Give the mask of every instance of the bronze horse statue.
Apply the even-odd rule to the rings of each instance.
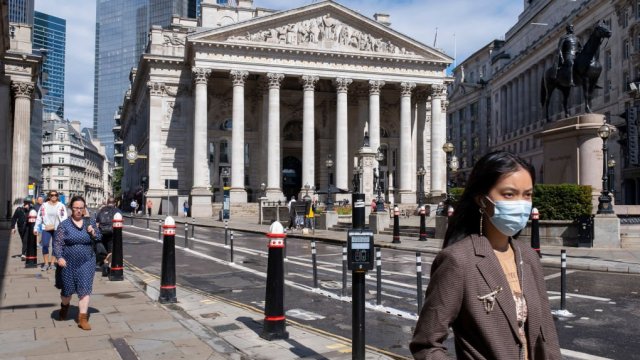
[[[588,40],[582,49],[576,55],[573,67],[573,78],[576,86],[582,86],[583,98],[585,105],[585,113],[591,113],[591,102],[593,93],[597,86],[596,84],[602,71],[602,66],[599,61],[599,50],[603,40],[611,37],[611,31],[604,21],[600,21],[595,26]],[[547,69],[542,79],[541,88],[541,102],[545,109],[547,122],[550,122],[549,111],[550,100],[552,94],[555,89],[560,89],[563,95],[563,105],[565,117],[570,117],[567,105],[571,90],[571,86],[568,86],[559,80],[557,68],[555,67]]]

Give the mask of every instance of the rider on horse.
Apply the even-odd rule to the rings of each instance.
[[[576,54],[581,51],[582,46],[578,38],[574,33],[574,28],[572,24],[567,24],[566,29],[567,33],[560,38],[558,46],[558,57],[556,65],[556,78],[562,85],[571,87],[575,85],[573,79],[573,67]]]

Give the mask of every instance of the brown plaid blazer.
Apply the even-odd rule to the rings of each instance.
[[[434,260],[431,270],[431,279],[426,291],[425,301],[409,348],[415,359],[448,359],[446,348],[443,344],[448,334],[449,327],[453,328],[457,359],[517,360],[523,358],[521,341],[518,335],[516,306],[504,272],[488,240],[478,235],[471,235],[441,251]],[[528,316],[525,326],[528,340],[529,359],[561,359],[557,334],[550,309],[542,267],[537,254],[529,247],[514,240],[513,244],[521,287],[527,302]],[[495,297],[494,308],[488,312],[483,302],[477,297],[489,294],[499,287],[503,288]]]

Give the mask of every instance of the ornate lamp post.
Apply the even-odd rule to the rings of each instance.
[[[453,144],[448,141],[443,145],[442,149],[446,154],[446,164],[445,168],[446,172],[445,174],[446,182],[446,198],[445,202],[447,206],[449,205],[450,201],[450,196],[449,192],[450,182],[449,169],[451,162],[451,156],[455,148]]]
[[[610,156],[612,157],[608,160],[607,165],[609,173],[608,172],[609,182],[609,191],[614,197],[615,199],[615,183],[614,178],[616,162],[613,158],[613,155]]]
[[[353,187],[353,192],[355,193],[359,193],[360,191],[360,183],[361,175],[363,171],[362,167],[359,165],[355,165],[353,171],[354,174],[352,183]]]
[[[375,184],[377,188],[376,211],[377,212],[384,212],[384,202],[381,195],[382,190],[382,180],[380,174],[380,164],[384,159],[384,154],[382,151],[381,147],[378,147],[377,152],[375,158],[379,164],[376,169],[377,175],[377,184]]]
[[[327,167],[328,171],[328,183],[327,192],[326,207],[326,211],[333,211],[332,189],[331,178],[332,180],[332,175],[331,171],[333,166],[333,162],[331,154],[329,154],[327,159],[325,162],[325,166]]]
[[[601,194],[597,201],[599,201],[598,206],[597,214],[615,214],[611,205],[611,199],[609,195],[608,177],[607,164],[608,153],[607,140],[611,133],[611,130],[605,119],[605,121],[603,124],[597,131],[598,136],[602,139],[603,143],[602,152],[603,150],[603,164],[602,189]]]
[[[423,203],[424,197],[424,177],[426,174],[426,170],[421,165],[417,172],[419,186],[418,195],[418,204],[420,207]]]
[[[311,200],[308,194],[309,190],[312,187],[307,183],[305,183],[304,187],[305,191],[305,195],[303,199],[305,201]]]

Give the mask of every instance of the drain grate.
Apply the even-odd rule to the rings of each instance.
[[[120,356],[122,360],[138,360],[137,356],[133,350],[128,344],[124,338],[117,338],[115,339],[110,339],[110,341],[113,345]]]
[[[237,325],[232,323],[231,324],[216,326],[212,327],[213,330],[217,333],[221,333],[229,331],[238,330],[241,328]]]

